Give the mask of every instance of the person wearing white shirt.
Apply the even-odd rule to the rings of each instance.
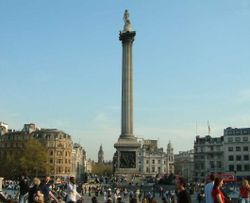
[[[215,177],[214,174],[211,174],[210,177],[210,182],[206,184],[205,189],[205,199],[206,201],[204,202],[209,203],[214,203],[212,195],[213,185],[214,187],[214,181]]]
[[[70,177],[69,183],[67,185],[67,203],[76,203],[78,199],[82,198],[81,197],[77,191],[76,188],[75,179],[74,177]]]

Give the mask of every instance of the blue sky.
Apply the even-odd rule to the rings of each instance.
[[[121,70],[121,44],[119,40],[119,32],[123,27],[123,14],[125,9],[129,10],[133,28],[137,33],[133,48],[134,70],[134,132],[136,136],[152,139],[159,139],[159,145],[165,148],[170,139],[176,152],[192,148],[196,133],[196,121],[198,134],[203,135],[207,134],[207,119],[210,123],[212,136],[219,136],[223,134],[223,129],[229,126],[236,127],[250,127],[250,22],[250,0],[212,0],[208,1],[188,0],[128,1],[114,0],[107,1],[81,0],[6,1],[2,0],[0,4],[0,83],[2,90],[0,101],[0,120],[9,124],[10,128],[21,129],[24,123],[33,122],[44,128],[58,128],[72,135],[75,142],[80,142],[86,150],[89,158],[97,160],[97,151],[102,143],[106,159],[111,159],[114,152],[113,146],[120,134]]]

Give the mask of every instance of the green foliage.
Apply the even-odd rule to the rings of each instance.
[[[19,171],[18,160],[17,162],[18,158],[18,157],[14,155],[13,151],[9,152],[6,156],[1,162],[2,162],[0,172],[1,176],[7,177],[9,178],[13,178],[18,175]]]
[[[41,175],[45,175],[47,158],[47,154],[46,147],[41,144],[38,140],[32,139],[27,141],[22,149],[14,149],[10,151],[8,151],[5,157],[1,160],[0,175],[6,177],[10,178],[14,178],[21,175],[21,174],[25,173],[28,175],[34,176]]]
[[[112,175],[112,164],[96,163],[92,165],[92,173],[97,175],[101,176],[103,175],[108,176]]]
[[[37,175],[45,172],[46,170],[47,153],[46,149],[38,140],[32,139],[25,144],[25,145],[24,149],[20,158],[20,169],[25,172],[29,174],[36,175],[37,177]]]

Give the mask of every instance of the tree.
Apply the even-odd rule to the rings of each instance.
[[[18,161],[18,157],[16,156],[15,155],[11,150],[9,153],[7,153],[6,157],[3,158],[1,166],[1,173],[0,171],[1,176],[3,176],[11,179],[14,178],[19,175],[19,165],[17,159]]]
[[[47,155],[47,151],[45,147],[37,140],[33,139],[29,140],[28,140],[22,152],[20,159],[20,169],[27,174],[31,175],[36,176],[39,174],[45,174],[46,169]]]
[[[108,176],[112,175],[112,164],[96,163],[94,165],[93,163],[92,169],[92,173],[100,176],[105,175],[103,176]]]

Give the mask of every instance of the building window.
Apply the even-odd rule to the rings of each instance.
[[[212,161],[210,161],[210,168],[214,168],[214,162]]]
[[[146,160],[146,164],[149,164],[149,160]]]
[[[52,156],[53,155],[53,151],[50,151],[50,155]]]
[[[162,161],[158,160],[158,164],[160,164],[160,162]]]
[[[237,171],[242,171],[242,166],[241,165],[237,165],[236,168]]]
[[[240,146],[236,146],[236,151],[241,151],[241,147]]]
[[[158,169],[158,173],[162,172],[161,171],[159,166]]]
[[[217,168],[221,168],[222,166],[221,161],[217,161]]]
[[[152,164],[155,164],[155,160],[152,160]]]
[[[249,164],[245,164],[247,165],[244,165],[244,171],[249,171]]]
[[[236,155],[236,159],[237,161],[241,161],[241,155]]]
[[[57,163],[60,164],[64,163],[63,162],[63,160],[61,159],[57,159]]]
[[[50,159],[50,163],[53,163],[53,159]]]
[[[152,172],[155,172],[155,167],[152,167]]]
[[[200,166],[203,171],[205,168],[204,162],[203,164],[202,162]]]
[[[249,155],[244,155],[244,160],[247,161],[249,160]]]
[[[149,167],[146,167],[146,172],[149,173]]]
[[[234,161],[234,156],[233,155],[229,155],[228,158],[229,161]]]
[[[248,151],[248,146],[243,146],[243,151]]]
[[[240,137],[236,137],[235,140],[236,142],[240,142]]]
[[[243,141],[246,142],[248,141],[248,137],[243,137]]]
[[[61,151],[57,151],[57,156],[62,156],[62,152]]]
[[[228,151],[233,151],[233,147],[228,147]]]
[[[229,139],[228,137],[228,142],[233,142],[233,138],[231,136]]]
[[[234,171],[234,165],[229,165],[229,171]]]

